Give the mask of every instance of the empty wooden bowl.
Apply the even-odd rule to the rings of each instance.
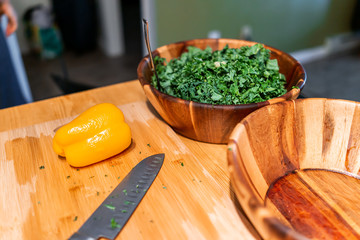
[[[360,167],[360,103],[342,100],[318,99],[298,99],[264,107],[249,115],[236,126],[230,137],[228,147],[228,160],[232,187],[243,209],[253,224],[264,239],[360,239],[360,180],[358,176]]]
[[[195,140],[212,143],[227,143],[229,135],[237,123],[250,113],[259,108],[267,105],[297,98],[305,84],[306,78],[305,71],[299,62],[287,54],[279,50],[266,46],[265,47],[271,51],[271,58],[276,58],[279,64],[280,72],[284,74],[287,80],[286,88],[287,93],[279,97],[263,102],[249,104],[233,105],[213,105],[184,100],[160,92],[151,85],[151,78],[152,74],[149,56],[144,57],[139,64],[137,71],[138,77],[146,95],[152,105],[165,121],[178,133]],[[243,46],[250,46],[257,43],[253,42],[231,39],[198,39],[189,41],[180,42],[164,46],[157,49],[153,52],[154,56],[158,55],[169,60],[180,56],[187,48],[187,46],[195,46],[201,49],[205,49],[208,45],[214,50],[223,49],[227,44],[231,48],[239,48]],[[299,88],[292,88],[296,86]]]

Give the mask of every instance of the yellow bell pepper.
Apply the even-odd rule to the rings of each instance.
[[[57,130],[53,139],[53,148],[56,153],[61,156],[66,157],[67,162],[72,166],[77,167],[82,167],[104,160],[121,152],[127,148],[131,143],[131,131],[129,126],[125,122],[124,116],[121,110],[114,105],[109,103],[103,103],[94,106],[85,111],[72,121]]]

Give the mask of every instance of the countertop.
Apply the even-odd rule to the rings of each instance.
[[[0,110],[0,183],[2,187],[0,218],[0,234],[5,239],[66,239],[79,228],[117,185],[136,164],[146,157],[158,153],[165,153],[164,165],[148,192],[116,239],[258,239],[259,237],[243,213],[231,189],[229,174],[227,168],[226,145],[202,143],[184,137],[176,133],[165,123],[148,102],[139,82],[135,80],[127,82],[5,109]],[[96,164],[81,168],[73,168],[63,159],[58,157],[52,149],[52,140],[55,128],[66,123],[91,106],[106,102],[112,103],[118,106],[123,112],[132,132],[132,145],[120,154]]]

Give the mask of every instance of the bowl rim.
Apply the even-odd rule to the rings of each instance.
[[[186,104],[191,104],[196,107],[197,106],[201,106],[207,108],[219,108],[224,109],[228,108],[230,109],[239,108],[241,109],[256,108],[268,105],[271,103],[275,103],[285,101],[292,96],[299,95],[304,87],[307,80],[307,74],[305,69],[301,63],[289,54],[276,48],[270,46],[259,42],[243,40],[239,39],[223,38],[218,38],[214,39],[208,38],[197,38],[195,39],[180,41],[161,46],[151,52],[153,56],[159,55],[159,49],[179,44],[185,44],[187,47],[187,43],[197,41],[213,41],[217,42],[222,41],[240,41],[246,43],[249,45],[261,44],[267,49],[271,51],[280,52],[288,58],[292,60],[295,64],[299,66],[305,76],[302,79],[298,80],[294,86],[296,86],[299,88],[293,88],[289,91],[284,94],[274,98],[265,101],[253,103],[241,104],[215,104],[203,103],[190,100],[187,100],[164,93],[155,88],[151,83],[146,81],[141,69],[144,64],[150,64],[150,59],[149,54],[143,57],[138,65],[137,70],[138,79],[143,87],[148,84],[154,94],[159,95],[163,98],[167,98],[172,102],[178,102],[179,99]]]
[[[235,161],[235,155],[241,155],[238,148],[239,142],[234,135],[242,126],[245,126],[245,122],[252,117],[261,113],[267,109],[282,106],[289,103],[281,102],[280,103],[263,107],[256,110],[242,119],[234,128],[229,137],[229,141],[227,145],[227,160],[231,183],[233,188],[232,188],[237,198],[239,203],[244,210],[251,223],[264,239],[272,234],[274,234],[278,237],[273,239],[280,239],[280,237],[287,236],[291,239],[300,240],[307,239],[302,233],[292,228],[290,228],[281,221],[278,218],[271,210],[256,197],[251,198],[253,206],[256,206],[257,210],[262,212],[262,216],[267,216],[263,220],[261,228],[259,223],[255,225],[255,222],[259,220],[260,215],[256,214],[250,214],[244,203],[245,200],[238,197],[240,194],[244,195],[243,193],[239,193],[239,188],[246,192],[251,194],[251,197],[257,195],[253,188],[253,184],[249,180],[248,168],[244,168],[245,164],[243,160],[239,161]],[[298,99],[290,100],[295,104],[298,102],[305,102],[322,101],[339,102],[347,104],[354,104],[360,107],[360,102],[345,99],[325,98],[308,98],[304,99]],[[299,170],[323,170],[336,173],[344,174],[355,178],[360,179],[360,176],[337,168],[299,168]],[[267,190],[268,192],[272,184],[279,179],[295,171],[290,171],[274,180],[269,186]],[[271,226],[277,229],[277,231],[270,232],[267,227]],[[240,176],[244,176],[243,181],[239,180]]]

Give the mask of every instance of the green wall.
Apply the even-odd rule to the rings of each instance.
[[[253,40],[259,42],[272,46],[281,50],[289,52],[312,47],[322,45],[327,36],[348,32],[350,31],[350,23],[356,0],[223,0],[155,0],[157,31],[157,45],[161,46],[169,43],[197,38],[206,38],[208,32],[215,29],[221,31],[224,38],[238,38],[244,25],[248,25],[252,27],[253,35]]]

